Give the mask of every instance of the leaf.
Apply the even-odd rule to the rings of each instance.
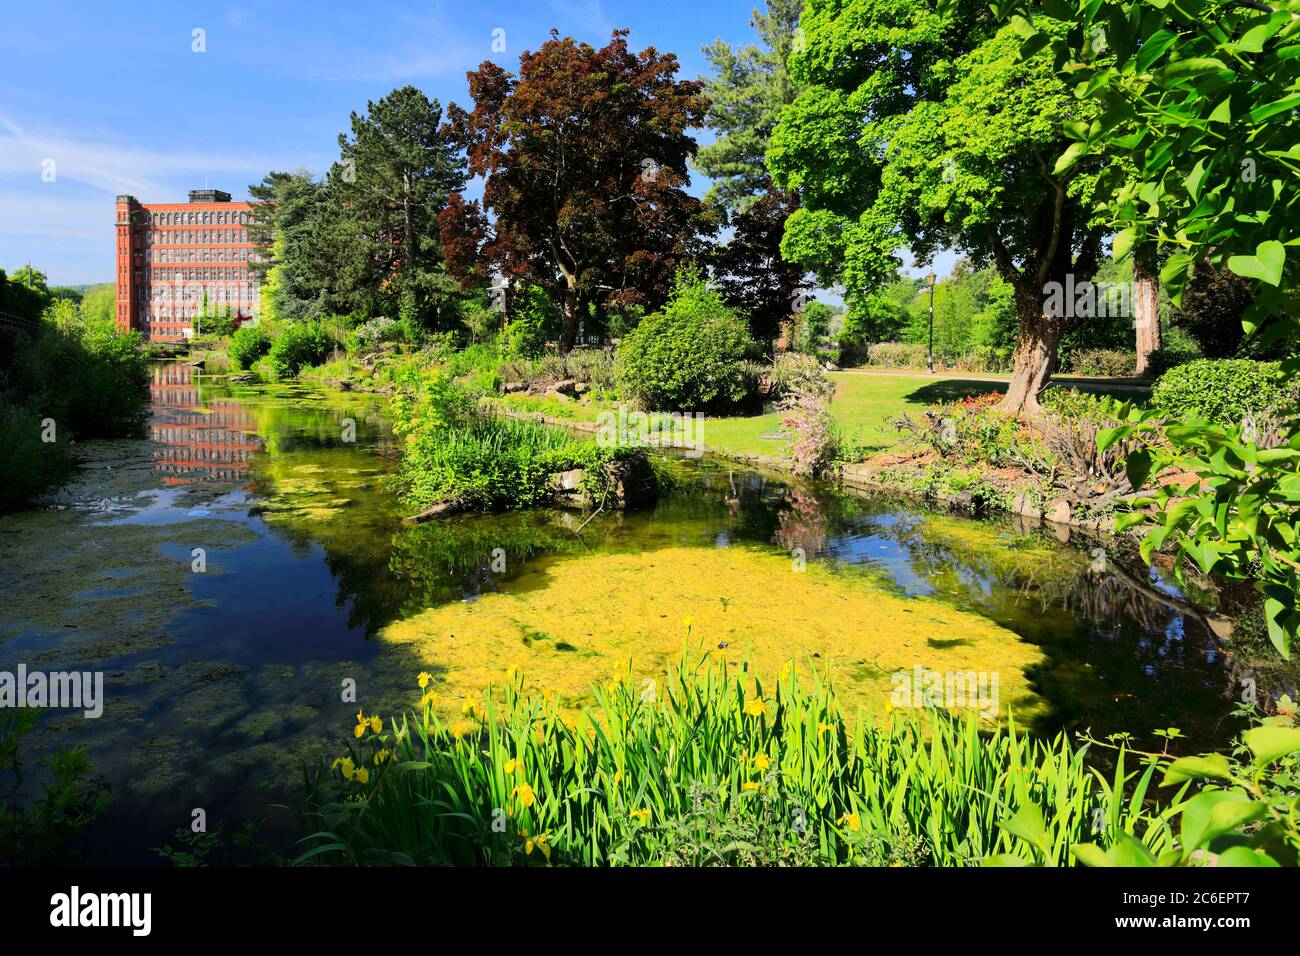
[[[1106,853],[1095,844],[1089,843],[1077,845],[1071,849],[1077,862],[1087,867],[1110,867],[1114,865]]]
[[[1230,764],[1223,754],[1209,754],[1200,756],[1191,756],[1178,759],[1167,768],[1161,786],[1165,786],[1184,781],[1211,778],[1231,780]]]
[[[1265,43],[1277,34],[1288,18],[1272,18],[1248,30],[1233,46],[1237,52],[1252,53],[1262,52]]]
[[[1136,491],[1142,488],[1150,474],[1152,463],[1152,456],[1150,451],[1144,448],[1133,451],[1126,456],[1125,465],[1127,476],[1132,488]]]
[[[1069,146],[1065,152],[1059,157],[1053,169],[1053,175],[1058,175],[1072,168],[1077,162],[1088,150],[1088,144],[1083,142],[1075,142]]]
[[[1296,93],[1271,102],[1254,107],[1250,112],[1251,120],[1256,123],[1261,123],[1275,115],[1292,109],[1300,105],[1300,93]]]
[[[1015,836],[1019,837],[1041,851],[1045,857],[1050,857],[1051,847],[1042,813],[1038,807],[1033,805],[1025,805],[1008,821],[999,822],[1000,827]]]
[[[1179,35],[1175,32],[1167,29],[1163,29],[1151,35],[1142,45],[1135,60],[1138,72],[1146,72],[1154,62],[1160,58],[1178,39]]]
[[[1271,240],[1257,245],[1255,256],[1231,256],[1228,261],[1228,268],[1238,275],[1249,278],[1255,278],[1274,286],[1279,286],[1282,277],[1286,256],[1285,246],[1277,241]]]
[[[1263,867],[1276,868],[1281,865],[1263,852],[1243,846],[1233,846],[1218,855],[1217,867]]]
[[[1128,833],[1120,832],[1116,842],[1106,854],[1115,866],[1126,867],[1151,867],[1156,865],[1156,860],[1149,850]]]
[[[1181,835],[1185,854],[1190,855],[1192,851],[1203,848],[1215,838],[1263,815],[1266,807],[1261,803],[1251,800],[1240,792],[1223,790],[1207,790],[1188,801],[1182,812]]]
[[[1289,754],[1300,752],[1300,728],[1269,726],[1259,726],[1245,732],[1242,738],[1254,756],[1256,765],[1264,765],[1272,763]]]
[[[1180,79],[1186,77],[1201,75],[1208,73],[1228,70],[1227,64],[1217,58],[1201,57],[1193,57],[1172,62],[1157,72],[1156,76],[1162,79]]]
[[[1113,252],[1114,259],[1122,259],[1129,254],[1136,239],[1136,227],[1129,227],[1122,230],[1115,235],[1112,246]]]
[[[1106,428],[1098,429],[1096,437],[1096,443],[1099,454],[1104,452],[1120,439],[1128,436],[1132,430],[1129,426],[1122,425],[1112,428]]]

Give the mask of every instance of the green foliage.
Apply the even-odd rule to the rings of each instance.
[[[1185,363],[1164,373],[1153,386],[1151,404],[1179,422],[1201,421],[1225,426],[1239,425],[1247,418],[1255,420],[1257,429],[1262,422],[1276,422],[1297,397],[1294,385],[1283,380],[1277,363],[1264,363],[1241,359],[1206,360]]]
[[[30,405],[16,405],[0,400],[0,476],[0,512],[18,508],[42,492],[56,485],[70,475],[71,469],[66,437],[54,442],[42,441],[43,417]]]
[[[271,368],[278,378],[294,377],[302,367],[318,365],[325,361],[334,344],[320,321],[313,321],[288,323],[282,327],[273,341],[267,354]]]
[[[271,339],[262,324],[254,325],[244,324],[232,335],[228,349],[229,357],[236,366],[246,369],[251,369],[254,364],[271,350]]]
[[[352,330],[348,337],[348,352],[362,351],[380,347],[386,344],[402,341],[404,337],[402,325],[390,318],[382,316],[362,322]]]
[[[702,49],[715,73],[705,81],[705,93],[709,101],[706,124],[718,133],[715,141],[700,147],[694,163],[713,182],[708,198],[740,213],[766,188],[768,175],[764,158],[769,136],[783,107],[794,100],[800,87],[791,78],[786,67],[795,39],[802,0],[768,0],[762,13],[755,10],[750,24],[762,45],[751,44],[733,48],[720,39]]]
[[[1150,375],[1158,378],[1166,372],[1181,365],[1200,359],[1202,355],[1199,351],[1189,350],[1185,348],[1167,347],[1151,351],[1148,362]]]
[[[942,248],[956,248],[978,268],[994,263],[1003,279],[1016,287],[1018,327],[1050,344],[1045,353],[1025,351],[1007,402],[1032,405],[1037,381],[1055,347],[1055,333],[1044,337],[1042,273],[1089,276],[1099,260],[1102,232],[1091,220],[1096,164],[1057,168],[1066,148],[1065,127],[1091,121],[1100,111],[1056,74],[1050,56],[1022,57],[1018,36],[990,16],[986,4],[973,0],[936,4],[922,0],[808,0],[800,20],[806,42],[789,57],[791,75],[807,87],[784,111],[769,143],[767,159],[777,186],[797,192],[803,206],[787,220],[782,254],[815,269],[824,282],[839,280],[850,303],[869,296],[896,275],[899,247],[908,246],[916,262],[927,263]],[[970,343],[943,341],[942,350],[963,351]],[[1052,214],[1059,198],[1062,215]]]
[[[996,407],[1002,397],[998,392],[929,407],[917,422],[904,418],[900,424],[913,438],[936,451],[946,463],[958,462],[969,467],[978,464],[994,466],[1021,463],[1024,459],[1028,441],[1023,424],[1014,415],[998,411]]]
[[[536,358],[546,353],[546,342],[558,340],[562,326],[560,311],[553,299],[540,287],[534,285],[521,290],[511,304],[511,317],[504,336],[503,349],[509,357]]]
[[[835,310],[824,303],[813,301],[808,304],[800,316],[795,337],[795,347],[798,351],[814,355],[824,343],[828,340],[832,321],[836,314]]]
[[[114,325],[116,318],[116,306],[117,292],[115,283],[103,283],[91,286],[81,299],[80,308],[83,319],[89,325],[103,324]]]
[[[0,866],[84,865],[86,861],[86,842],[92,825],[101,818],[111,799],[110,788],[103,778],[93,775],[84,744],[57,750],[39,762],[42,797],[29,797],[23,741],[39,719],[40,711],[0,709],[0,780],[6,791],[0,803]]]
[[[34,333],[20,335],[16,340],[8,374],[7,399],[35,410],[40,418],[53,418],[58,431],[69,437],[84,438],[135,437],[149,414],[146,403],[150,359],[137,332],[118,334],[112,325],[83,323],[73,302],[61,299],[50,306]]]
[[[1092,867],[1176,867],[1180,866],[1265,867],[1300,865],[1300,820],[1297,816],[1296,793],[1300,783],[1300,727],[1296,726],[1296,707],[1289,697],[1281,698],[1277,716],[1259,718],[1241,737],[1231,755],[1217,753],[1175,758],[1162,754],[1141,754],[1149,768],[1131,799],[1135,803],[1147,798],[1151,772],[1160,766],[1164,772],[1159,786],[1179,789],[1166,816],[1167,826],[1177,822],[1177,841],[1163,850],[1123,836],[1106,848],[1092,841],[1071,847],[1071,854],[1079,864]],[[1040,832],[1043,820],[1030,808],[1002,825],[1032,847]],[[1157,733],[1172,741],[1182,735],[1176,727]],[[1200,789],[1183,800],[1192,784]],[[1124,751],[1120,748],[1119,763],[1123,767]]]
[[[407,502],[421,508],[440,503],[453,503],[465,510],[503,510],[536,506],[554,497],[549,481],[554,473],[580,467],[591,470],[593,477],[602,473],[602,465],[623,453],[619,450],[602,448],[591,440],[579,440],[563,431],[535,423],[499,417],[477,406],[477,395],[442,368],[426,374],[414,373],[416,379],[394,400],[395,432],[406,437],[398,481]]]
[[[368,720],[330,773],[311,793],[314,828],[299,864],[660,865],[672,862],[968,865],[995,854],[1066,865],[1070,848],[1095,835],[1105,846],[1132,837],[1158,854],[1169,848],[1172,836],[1162,812],[1125,798],[1126,790],[1146,786],[1154,770],[1105,778],[1085,765],[1086,747],[1074,747],[1063,735],[1047,742],[1023,736],[1014,725],[984,730],[977,719],[933,711],[911,716],[897,710],[884,725],[846,718],[833,690],[816,678],[806,687],[792,669],[772,689],[702,660],[686,659],[669,667],[648,699],[630,673],[596,691],[598,708],[570,721],[551,700],[523,694],[523,675],[513,671],[503,693],[467,719],[445,723],[436,715],[437,685],[429,686],[418,711],[377,732]],[[1007,815],[1032,806],[1045,820],[1030,847],[999,824]],[[727,841],[726,835],[745,834],[743,846]]]
[[[731,411],[750,395],[750,381],[743,363],[754,347],[745,321],[726,305],[719,294],[696,273],[682,273],[664,311],[647,317],[619,343],[616,374],[621,394],[651,410],[665,410],[721,413]]]
[[[808,355],[795,352],[784,352],[776,357],[767,373],[769,382],[768,399],[776,401],[802,393],[818,395],[829,400],[834,394],[835,389],[817,360]]]
[[[922,369],[926,367],[928,353],[926,345],[888,342],[871,345],[867,350],[866,364],[873,367],[888,368],[903,368]]]
[[[1099,189],[1110,224],[1120,229],[1114,243],[1117,256],[1157,242],[1172,252],[1160,274],[1177,304],[1190,275],[1202,261],[1253,281],[1253,299],[1241,319],[1263,348],[1298,335],[1300,256],[1291,254],[1300,217],[1300,191],[1291,186],[1300,170],[1299,57],[1300,22],[1286,6],[1213,0],[1187,5],[1115,0],[1075,0],[1061,5],[1073,21],[1067,34],[1036,29],[1042,23],[1017,20],[1026,53],[1051,48],[1058,71],[1105,112],[1097,123],[1068,125],[1072,157],[1130,156],[1131,162],[1108,163]],[[1241,425],[1171,425],[1161,430],[1154,414],[1128,409],[1123,423],[1102,435],[1102,442],[1159,437],[1168,440],[1167,450],[1155,442],[1130,458],[1129,476],[1136,488],[1166,468],[1197,476],[1187,491],[1158,484],[1124,524],[1145,523],[1144,556],[1167,544],[1176,545],[1179,562],[1191,558],[1201,570],[1253,582],[1264,597],[1270,639],[1285,657],[1300,626],[1300,545],[1296,533],[1300,494],[1300,439],[1288,427],[1281,447],[1269,447]],[[1105,29],[1110,47],[1100,50],[1084,40]],[[1034,15],[1036,4],[1001,4],[1006,11]],[[1300,371],[1300,360],[1291,358],[1281,368],[1288,378]]]
[[[52,297],[49,291],[44,273],[35,269],[29,263],[6,278],[4,271],[0,269],[0,311],[7,312],[29,320],[36,320],[52,302]]]

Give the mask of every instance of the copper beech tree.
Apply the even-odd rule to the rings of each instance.
[[[601,50],[553,33],[539,50],[522,54],[517,76],[488,61],[468,74],[472,111],[453,105],[448,109],[448,129],[467,154],[470,175],[485,180],[482,202],[453,195],[439,220],[448,269],[467,286],[484,280],[494,272],[514,282],[539,285],[560,303],[563,319],[562,351],[570,350],[585,315],[639,305],[652,310],[665,300],[677,267],[702,255],[701,237],[715,229],[700,201],[686,193],[687,163],[697,147],[688,130],[702,126],[707,105],[700,82],[676,80],[677,59],[649,48],[635,54],[627,48],[627,30],[617,30]]]

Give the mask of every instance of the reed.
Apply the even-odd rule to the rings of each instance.
[[[1171,808],[1151,810],[1145,796],[1156,762],[1127,771],[1123,751],[1109,776],[1087,766],[1087,749],[1062,735],[1044,741],[1020,733],[1013,720],[1000,727],[983,727],[975,716],[894,711],[882,725],[843,715],[832,686],[819,675],[802,681],[792,665],[772,689],[701,656],[686,655],[655,682],[634,681],[629,673],[597,691],[597,707],[571,719],[552,701],[525,693],[522,675],[510,674],[501,695],[458,720],[439,719],[436,694],[428,690],[416,711],[387,725],[362,713],[347,755],[309,783],[306,839],[298,864],[518,865],[523,864],[874,864],[958,866],[993,861],[1068,865],[1071,847],[1085,841],[1107,846],[1127,833],[1157,854],[1172,845]]]

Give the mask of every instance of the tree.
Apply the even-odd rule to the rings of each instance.
[[[1014,290],[1020,327],[1013,376],[1002,408],[1036,413],[1038,393],[1054,370],[1060,339],[1073,320],[1073,308],[1054,315],[1047,306],[1052,289],[1086,284],[1097,265],[1105,228],[1094,220],[1090,199],[1096,175],[1069,152],[1068,125],[1093,122],[1100,112],[1092,101],[1078,99],[1055,71],[1050,56],[1020,57],[1020,39],[978,0],[960,0],[937,10],[932,0],[808,0],[800,23],[806,39],[790,58],[791,74],[809,87],[782,114],[767,152],[776,185],[798,191],[802,206],[787,222],[783,253],[816,269],[824,281],[842,280],[849,299],[868,295],[895,274],[897,248],[906,244],[920,263],[944,247],[956,248],[979,266],[992,262]]]
[[[449,127],[467,152],[470,174],[485,178],[482,204],[453,196],[440,218],[449,269],[464,283],[480,281],[489,268],[515,282],[538,285],[560,303],[563,319],[562,351],[572,348],[581,322],[590,312],[641,305],[653,309],[667,298],[677,266],[701,257],[700,234],[713,230],[698,200],[686,193],[687,162],[697,147],[687,131],[703,124],[706,102],[698,82],[675,80],[677,59],[649,48],[636,55],[627,48],[627,30],[615,30],[609,44],[598,50],[555,33],[538,51],[522,53],[517,77],[488,60],[468,75],[473,111],[449,107]]]
[[[341,157],[327,177],[329,209],[321,223],[335,234],[335,293],[374,314],[384,303],[395,304],[400,318],[426,326],[435,323],[457,287],[445,271],[437,219],[450,197],[465,187],[465,163],[444,124],[442,106],[411,85],[394,90],[378,101],[368,103],[366,114],[351,113],[351,136],[339,134]],[[457,323],[455,314],[447,315],[448,325]]]
[[[781,323],[790,318],[800,293],[810,287],[806,271],[801,266],[783,259],[780,248],[786,220],[798,204],[793,195],[772,189],[769,183],[769,189],[735,217],[733,235],[729,242],[718,247],[714,260],[716,284],[729,304],[747,317],[754,340],[770,344],[778,335]]]
[[[316,181],[307,169],[291,172],[269,172],[261,183],[249,186],[249,195],[261,205],[255,207],[249,234],[258,247],[258,258],[249,265],[263,284],[261,318],[271,321],[279,319],[298,321],[316,317],[324,310],[330,276],[318,252],[318,221],[322,216],[326,198],[326,184]]]
[[[718,134],[715,142],[700,147],[693,165],[714,181],[706,198],[721,205],[733,215],[745,211],[752,203],[768,194],[771,186],[765,160],[768,139],[783,107],[793,102],[800,88],[790,76],[785,63],[794,45],[802,0],[768,0],[765,13],[753,12],[750,23],[762,44],[733,48],[720,39],[702,49],[714,70],[714,76],[704,80],[704,91],[709,101],[706,124]]]
[[[45,273],[33,268],[29,262],[6,279],[3,270],[0,270],[0,311],[7,312],[35,322],[39,317],[52,300],[48,287]]]
[[[1136,363],[1135,375],[1145,378],[1150,372],[1151,354],[1162,347],[1162,342],[1159,309],[1159,280],[1156,262],[1158,251],[1152,244],[1147,244],[1140,250],[1135,250],[1133,258],[1134,314]]]
[[[88,325],[115,326],[117,292],[115,283],[102,283],[91,286],[85,293],[81,301],[81,310],[83,318]]]
[[[1253,284],[1247,279],[1236,275],[1225,268],[1218,268],[1203,262],[1184,286],[1180,306],[1174,311],[1173,322],[1189,334],[1207,358],[1230,358],[1240,355],[1245,339],[1242,319],[1254,298]]]
[[[1254,298],[1243,316],[1243,329],[1265,347],[1300,334],[1300,256],[1288,253],[1300,240],[1300,192],[1294,185],[1300,170],[1300,59],[1295,56],[1300,25],[1292,3],[1209,0],[1187,5],[1115,0],[1059,0],[1049,6],[1072,21],[1066,34],[1034,20],[1017,20],[1028,51],[1049,49],[1060,72],[1105,110],[1107,122],[1073,128],[1075,156],[1131,154],[1132,163],[1108,164],[1100,187],[1119,256],[1152,240],[1172,250],[1160,274],[1177,307],[1192,270],[1203,261],[1254,282]],[[1191,488],[1158,484],[1145,492],[1144,508],[1124,516],[1119,528],[1146,523],[1143,556],[1168,543],[1177,543],[1177,567],[1190,560],[1204,573],[1254,581],[1263,598],[1270,640],[1287,657],[1300,626],[1300,438],[1289,421],[1279,443],[1267,448],[1248,422],[1227,427],[1196,422],[1174,423],[1162,429],[1152,414],[1129,408],[1121,425],[1098,435],[1100,450],[1124,439],[1159,434],[1162,438],[1128,455],[1128,478],[1135,489],[1168,468],[1197,476]],[[1008,3],[1003,11],[1035,16],[1039,4]],[[1292,378],[1300,371],[1300,357],[1284,360],[1281,373]]]

